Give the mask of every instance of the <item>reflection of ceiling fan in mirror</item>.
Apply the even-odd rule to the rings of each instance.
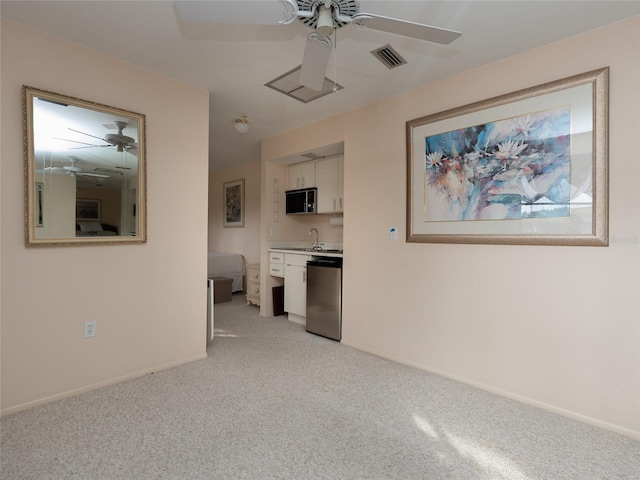
[[[115,146],[117,152],[129,151],[136,148],[136,142],[134,138],[124,135],[123,130],[128,124],[123,121],[114,121],[115,124],[118,130],[118,134],[106,134],[103,138],[70,128],[68,129],[74,132],[104,141],[107,144],[103,145],[84,144],[88,146],[85,147],[75,147],[78,148],[101,147],[110,147]],[[67,140],[76,143],[85,143],[69,140]]]
[[[314,30],[307,37],[300,75],[300,84],[315,90],[321,90],[329,61],[333,43],[330,37],[335,30],[352,23],[361,28],[365,28],[441,44],[448,44],[460,37],[461,33],[451,30],[373,14],[360,12],[359,0],[267,0],[247,2],[231,1],[219,1],[209,2],[184,0],[175,2],[178,14],[183,21],[238,24],[273,25],[277,24],[289,25],[297,19]]]
[[[66,174],[72,176],[97,177],[95,178],[109,178],[109,175],[90,173],[85,172],[80,168],[76,164],[79,158],[75,157],[69,157],[70,159],[71,165],[66,165],[62,167],[45,167],[44,170],[45,173],[59,174]]]

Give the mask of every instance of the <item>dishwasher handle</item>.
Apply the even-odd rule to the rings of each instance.
[[[342,268],[342,258],[336,257],[325,257],[323,258],[316,258],[307,262],[307,266],[315,266],[331,268]]]

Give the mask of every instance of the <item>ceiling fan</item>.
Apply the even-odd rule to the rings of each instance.
[[[114,121],[115,124],[118,129],[118,134],[107,134],[102,138],[70,128],[71,131],[107,142],[105,145],[84,144],[88,147],[76,147],[78,148],[101,147],[110,147],[115,146],[117,152],[122,152],[126,150],[130,150],[136,148],[136,143],[134,138],[124,135],[123,130],[128,124],[123,121]],[[75,143],[85,143],[70,140],[66,140]]]
[[[45,167],[43,171],[54,174],[66,174],[72,176],[97,177],[95,178],[109,178],[109,175],[90,173],[84,172],[81,168],[76,165],[77,161],[80,160],[78,157],[69,157],[70,159],[71,165],[67,165],[60,167]]]
[[[184,21],[199,22],[272,25],[276,24],[287,25],[292,23],[297,19],[314,30],[308,35],[301,67],[300,84],[315,90],[321,90],[328,64],[333,43],[330,37],[337,29],[353,23],[357,26],[441,44],[448,44],[461,36],[460,32],[374,14],[360,12],[359,0],[266,0],[249,2],[245,1],[196,1],[187,0],[176,2],[176,11]]]

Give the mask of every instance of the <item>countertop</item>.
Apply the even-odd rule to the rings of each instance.
[[[306,255],[313,256],[332,257],[343,258],[343,250],[334,249],[314,250],[309,248],[287,247],[273,247],[269,248],[269,252],[277,252],[293,254]]]

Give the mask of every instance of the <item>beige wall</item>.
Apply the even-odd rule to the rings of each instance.
[[[260,171],[260,160],[240,167],[209,172],[209,227],[208,247],[210,251],[216,251],[243,254],[247,263],[259,263],[260,213],[260,192],[261,188]],[[240,179],[245,179],[245,195],[244,200],[245,216],[243,228],[235,227],[231,228],[223,226],[223,183]]]
[[[343,343],[469,383],[573,417],[640,438],[640,173],[640,167],[635,154],[640,122],[640,17],[495,63],[272,139],[263,143],[264,202],[274,170],[269,160],[315,146],[303,142],[327,144],[345,140],[345,187]],[[610,246],[606,248],[582,247],[409,244],[405,243],[405,121],[605,66],[610,66]],[[263,205],[263,266],[266,261],[268,209]],[[398,241],[388,240],[391,226],[398,227]]]
[[[206,291],[208,135],[208,92],[13,23],[3,20],[1,35],[1,99],[2,103],[1,182],[1,299],[1,405],[3,414],[70,394],[206,356]],[[24,84],[146,114],[148,166],[148,242],[142,245],[26,248],[23,239],[22,88]],[[97,337],[83,339],[83,322],[97,320]]]

